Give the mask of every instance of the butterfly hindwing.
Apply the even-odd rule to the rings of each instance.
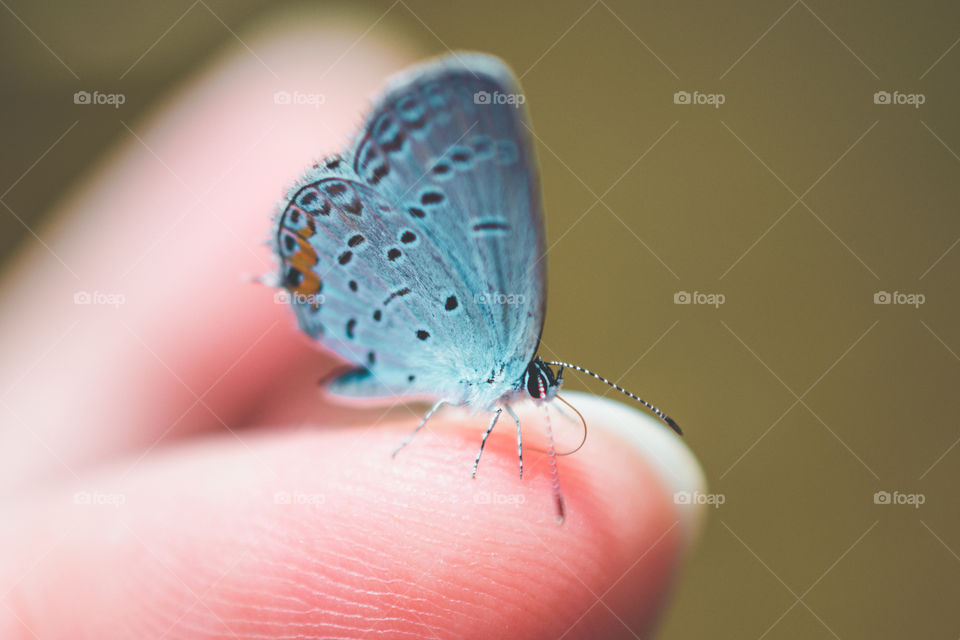
[[[294,188],[279,222],[276,241],[283,264],[282,280],[290,291],[302,329],[361,368],[332,385],[332,390],[351,395],[433,394],[459,402],[489,405],[515,385],[535,351],[543,323],[544,289],[543,233],[536,164],[515,79],[501,62],[487,56],[471,55],[459,59],[451,57],[413,70],[394,82],[372,112],[350,152],[319,167]]]

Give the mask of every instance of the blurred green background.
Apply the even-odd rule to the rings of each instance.
[[[333,3],[363,24],[411,41],[428,55],[452,49],[478,49],[504,57],[521,76],[539,145],[549,233],[550,299],[543,351],[600,371],[665,408],[681,422],[722,506],[711,508],[702,542],[692,554],[662,628],[661,638],[851,638],[948,637],[960,636],[960,510],[953,492],[959,484],[960,342],[956,288],[960,267],[960,90],[960,10],[954,3],[700,2],[640,4],[623,0],[471,3],[404,0]],[[0,161],[0,256],[39,241],[24,226],[42,231],[41,218],[99,156],[130,134],[119,120],[134,121],[181,79],[252,26],[276,12],[330,10],[331,4],[286,4],[264,0],[151,2],[128,0],[84,3],[12,2],[0,9],[0,122],[5,148]],[[78,114],[70,96],[90,86],[127,95],[122,111],[95,108]],[[874,304],[877,293],[923,294],[923,305]],[[676,92],[722,95],[723,105],[675,104]],[[681,292],[722,295],[723,304],[674,304]],[[878,92],[923,96],[923,105],[875,103]],[[892,502],[922,495],[923,505],[877,503],[876,492],[888,492]]]

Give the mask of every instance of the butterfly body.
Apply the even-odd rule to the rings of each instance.
[[[521,424],[510,403],[528,397],[543,405],[556,397],[565,367],[594,376],[646,406],[679,434],[678,425],[647,402],[579,365],[543,361],[536,356],[544,321],[546,293],[546,255],[538,171],[523,99],[515,77],[500,60],[483,54],[455,54],[410,69],[392,81],[344,152],[315,164],[290,190],[278,215],[272,242],[279,259],[279,283],[288,290],[302,331],[353,364],[353,369],[330,382],[327,389],[338,397],[382,400],[397,397],[433,399],[434,403],[414,432],[396,450],[402,449],[443,403],[493,413],[473,466],[475,475],[484,444],[504,410],[515,420],[521,477],[523,470]],[[544,424],[550,442],[551,468],[559,519],[564,516],[549,417],[544,411]]]

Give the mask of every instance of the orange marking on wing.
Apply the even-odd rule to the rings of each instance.
[[[318,257],[316,251],[305,242],[300,251],[296,252],[293,256],[290,257],[289,262],[301,271],[305,272],[310,271],[312,267],[318,263]]]
[[[305,296],[312,295],[319,291],[321,282],[319,276],[311,270],[302,271],[304,275],[303,279],[295,289],[296,293]]]

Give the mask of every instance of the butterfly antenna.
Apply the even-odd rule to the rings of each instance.
[[[662,421],[679,435],[682,435],[682,431],[677,423],[659,409],[643,399],[613,382],[591,371],[577,365],[561,362],[546,362],[547,365],[572,369],[588,375],[604,383],[627,396],[640,403],[652,412]]]
[[[587,424],[581,413],[572,405],[558,394],[554,397],[559,400],[569,407],[579,418],[583,426],[583,437],[579,445],[573,450],[562,453],[557,453],[558,456],[572,455],[581,449],[586,442],[588,429],[587,428]]]

